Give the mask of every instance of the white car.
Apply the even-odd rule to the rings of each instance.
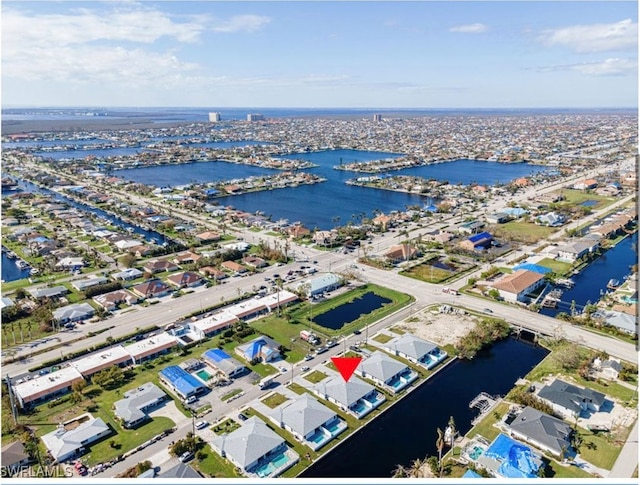
[[[204,421],[200,421],[195,424],[195,428],[199,430],[207,427],[208,425],[209,427],[209,422],[202,420]]]
[[[190,396],[186,401],[187,404],[191,404],[196,402],[197,400],[198,402],[198,397],[194,396]]]
[[[288,370],[284,367],[280,367],[280,369],[279,369],[281,373],[286,373],[287,371]]]
[[[303,372],[309,371],[310,369],[310,367],[308,366],[304,366],[301,368]]]

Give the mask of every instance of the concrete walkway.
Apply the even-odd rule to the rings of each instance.
[[[638,456],[639,451],[638,444],[638,422],[637,420],[633,427],[612,469],[608,475],[608,478],[630,478],[638,466]]]

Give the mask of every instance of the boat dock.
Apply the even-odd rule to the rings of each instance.
[[[480,392],[469,404],[469,408],[471,409],[475,408],[479,410],[479,414],[472,420],[472,426],[476,424],[492,409],[497,405],[500,400],[500,397],[495,397],[488,394],[484,392]]]

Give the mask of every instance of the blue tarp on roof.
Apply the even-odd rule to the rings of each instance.
[[[181,395],[188,397],[198,392],[203,387],[201,383],[193,376],[180,367],[178,366],[170,366],[159,372]]]
[[[468,469],[464,474],[462,477],[463,478],[483,478],[483,477],[472,470],[470,469]]]
[[[231,358],[224,350],[215,348],[217,349],[212,349],[205,352],[203,355],[208,358],[217,363]]]
[[[494,237],[489,233],[487,232],[483,232],[469,237],[468,240],[474,243],[485,239],[491,239]]]
[[[518,442],[501,433],[484,453],[485,457],[494,459],[501,463],[497,471],[503,478],[536,478],[539,466],[530,448]]]
[[[547,274],[553,271],[549,268],[543,266],[531,263],[524,263],[514,267],[514,271],[521,270],[526,270],[534,272],[541,274]]]

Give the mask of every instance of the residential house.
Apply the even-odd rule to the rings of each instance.
[[[183,272],[175,274],[168,277],[167,280],[170,284],[178,288],[193,287],[201,285],[203,282],[202,278],[198,274],[188,271]]]
[[[481,221],[469,221],[462,224],[458,227],[458,232],[465,234],[476,234],[481,231],[485,227],[485,223]]]
[[[194,264],[203,257],[196,253],[190,251],[181,252],[176,254],[176,255],[172,261],[177,265],[186,264]]]
[[[185,400],[193,396],[206,392],[207,388],[201,381],[180,367],[175,365],[173,366],[169,366],[159,372],[159,379],[162,384],[166,386],[179,396],[181,399]]]
[[[612,358],[607,359],[603,361],[603,360],[596,356],[592,364],[592,369],[600,376],[612,381],[617,381],[619,374],[623,367],[620,360]]]
[[[148,382],[124,393],[124,398],[114,403],[114,414],[122,423],[125,428],[134,428],[149,419],[148,412],[162,403],[167,399],[167,396],[161,389],[151,382]]]
[[[287,229],[287,232],[292,238],[297,239],[303,238],[309,236],[310,236],[311,232],[309,229],[301,225],[296,225],[292,226]]]
[[[118,309],[118,305],[124,303],[130,306],[139,302],[139,297],[130,291],[124,289],[120,289],[93,297],[93,301],[95,302],[107,311],[113,311]]]
[[[319,449],[336,436],[347,429],[346,423],[333,411],[322,404],[308,393],[304,393],[291,402],[285,403],[271,411],[269,417],[276,425],[289,431],[295,439],[315,450]]]
[[[2,447],[1,454],[2,478],[13,475],[31,463],[32,461],[29,455],[27,454],[23,443],[19,441],[14,441]]]
[[[600,392],[570,384],[559,379],[556,379],[550,384],[543,387],[538,393],[538,397],[552,406],[555,412],[568,419],[587,412],[599,412],[605,401],[605,395]]]
[[[546,284],[544,275],[533,271],[525,270],[518,270],[513,273],[505,275],[497,281],[491,284],[491,287],[497,290],[502,298],[506,301],[513,303],[525,301],[527,295],[533,292],[537,289]]]
[[[535,219],[535,224],[553,227],[557,227],[563,225],[565,221],[565,219],[563,215],[553,212],[549,212],[544,214],[538,215]]]
[[[60,369],[45,375],[40,375],[24,382],[13,384],[14,395],[22,408],[33,406],[46,401],[53,397],[65,394],[71,390],[71,387],[75,382],[84,381],[83,377],[75,367],[64,367]]]
[[[143,298],[157,298],[165,296],[169,293],[170,289],[168,285],[160,280],[150,280],[134,286],[132,289],[133,292]]]
[[[462,248],[469,251],[474,251],[486,249],[490,247],[494,238],[490,233],[486,232],[482,232],[471,236],[469,238],[460,242],[459,245]]]
[[[416,364],[420,364],[424,366],[428,369],[432,368],[447,357],[447,353],[439,348],[434,344],[409,333],[406,333],[391,340],[384,345],[384,348],[393,354],[406,359]]]
[[[336,242],[338,235],[337,231],[318,230],[314,232],[313,239],[314,243],[323,246],[327,246],[332,245]]]
[[[61,463],[82,454],[87,451],[85,447],[96,441],[113,433],[113,430],[100,418],[94,418],[88,413],[84,415],[77,417],[66,423],[60,424],[56,430],[42,436],[41,439],[56,463]],[[79,425],[73,426],[79,421]]]
[[[594,189],[598,186],[598,182],[594,179],[586,179],[576,182],[573,186],[573,188],[577,190],[589,190]]]
[[[241,427],[228,434],[215,437],[211,444],[213,449],[224,458],[228,459],[246,475],[257,474],[259,468],[263,468],[258,475],[262,478],[274,478],[299,461],[299,455],[287,446],[286,441],[273,431],[258,417],[254,416],[243,422]],[[286,462],[278,461],[276,466],[272,463],[270,467],[264,466],[271,462],[277,456],[286,457]]]
[[[73,287],[80,291],[84,291],[85,289],[104,284],[108,282],[108,279],[104,277],[93,275],[93,276],[80,280],[76,280],[71,283]]]
[[[170,479],[173,481],[170,483],[179,483],[176,479],[183,480],[200,480],[203,478],[200,473],[190,466],[184,463],[179,463],[174,466],[159,474],[158,478],[166,479]],[[139,479],[143,477],[140,475],[137,478]]]
[[[486,221],[491,224],[502,224],[508,222],[511,218],[509,215],[503,212],[496,212],[486,216]]]
[[[559,419],[528,406],[509,424],[509,431],[511,436],[528,443],[556,457],[561,458],[567,453],[571,446],[571,437],[572,429],[570,425]]]
[[[256,360],[263,362],[270,362],[280,357],[280,350],[281,344],[266,336],[260,336],[247,343],[240,345],[235,348],[236,353],[248,362]]]
[[[397,264],[404,261],[408,261],[414,259],[418,256],[419,252],[416,247],[408,244],[393,245],[390,249],[383,254],[392,264]]]
[[[264,259],[263,259],[259,257],[249,255],[242,258],[242,262],[243,264],[252,268],[261,268],[269,265],[268,264]]]
[[[248,369],[245,366],[225,352],[224,350],[217,348],[208,350],[202,354],[203,360],[215,370],[224,374],[227,379],[233,378],[242,374]]]
[[[69,291],[65,286],[60,285],[52,287],[29,288],[26,292],[30,293],[33,298],[38,300],[46,298],[50,298],[51,299],[55,298],[59,298],[67,294]]]
[[[240,275],[245,273],[249,270],[243,266],[233,261],[223,261],[225,262],[221,263],[221,267],[231,272],[235,275]]]
[[[409,367],[401,362],[394,359],[382,351],[375,351],[371,355],[364,359],[354,372],[362,377],[372,380],[377,385],[393,393],[397,393],[408,386],[418,378],[418,374]]]
[[[77,303],[55,309],[53,312],[53,319],[60,324],[61,324],[83,320],[93,317],[95,310],[89,303]]]
[[[326,400],[335,404],[342,410],[350,413],[359,419],[361,419],[382,404],[386,399],[383,394],[374,387],[361,379],[354,377],[345,382],[341,376],[337,376],[327,377],[313,387],[312,391],[321,398]]]
[[[207,266],[200,268],[199,273],[203,275],[203,276],[212,277],[214,280],[219,281],[228,277],[226,273],[218,269],[211,266]]]
[[[135,279],[143,276],[143,272],[135,268],[128,268],[120,272],[113,273],[110,275],[112,279],[117,280],[121,280],[126,281]]]
[[[59,270],[76,270],[85,266],[86,264],[82,257],[66,257],[57,262],[54,269]]]
[[[168,260],[159,260],[155,261],[151,261],[147,263],[143,266],[144,271],[151,274],[155,274],[160,272],[167,271],[169,272],[178,270],[180,267],[174,263]]]
[[[586,255],[595,252],[599,247],[599,241],[591,239],[581,238],[563,245],[556,248],[557,258],[559,260],[573,263],[574,262]]]

